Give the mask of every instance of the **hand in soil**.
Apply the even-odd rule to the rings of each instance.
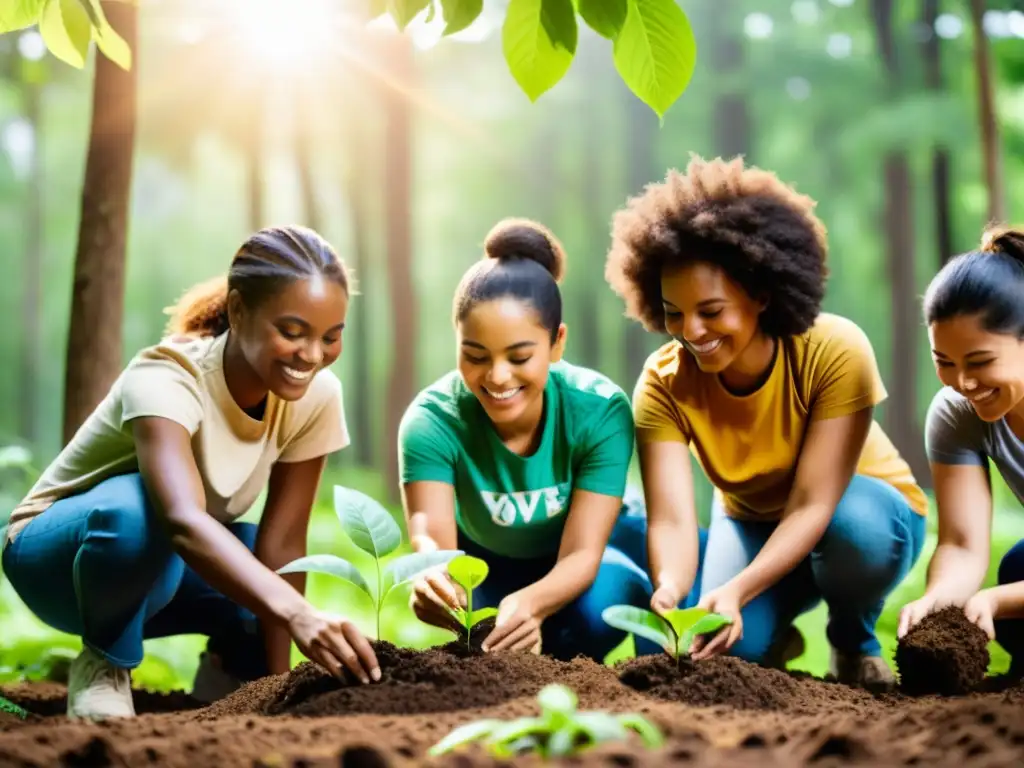
[[[922,597],[905,605],[901,611],[897,631],[897,638],[902,639],[909,631],[926,617],[950,606],[962,607],[962,602],[954,600],[940,592],[927,592]]]
[[[541,643],[541,625],[544,618],[537,615],[526,590],[522,590],[505,597],[498,606],[495,628],[485,640],[482,647],[485,652],[491,652],[529,650],[539,654]]]
[[[985,632],[990,641],[995,639],[994,616],[996,609],[990,590],[981,590],[970,599],[963,608],[966,618]]]
[[[328,614],[312,608],[295,616],[288,624],[288,629],[300,651],[308,658],[339,679],[344,677],[343,669],[347,668],[364,683],[380,679],[381,673],[376,656],[369,642],[356,626],[346,619]]]
[[[742,636],[743,627],[738,595],[733,587],[728,583],[708,593],[699,603],[698,607],[731,619],[731,623],[712,635],[696,635],[690,649],[691,658],[695,661],[700,661],[728,651]]]
[[[466,593],[450,577],[445,569],[435,569],[425,573],[414,582],[410,600],[410,607],[419,620],[427,624],[451,631],[460,636],[464,633],[464,628],[451,611],[467,608]]]

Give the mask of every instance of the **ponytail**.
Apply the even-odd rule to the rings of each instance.
[[[228,285],[226,276],[221,276],[194,286],[184,293],[175,305],[164,311],[171,316],[166,329],[168,335],[179,335],[218,336],[229,329],[227,307]]]

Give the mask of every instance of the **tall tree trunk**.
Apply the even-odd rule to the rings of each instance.
[[[34,141],[27,181],[28,196],[26,202],[24,257],[23,265],[22,330],[21,391],[19,413],[21,418],[20,431],[22,438],[37,448],[41,439],[37,393],[41,384],[42,370],[42,333],[40,312],[44,249],[44,193],[42,151],[43,134],[41,118],[42,86],[33,80],[23,80],[23,90],[25,117],[32,129]]]
[[[263,162],[265,153],[265,138],[266,104],[263,92],[258,85],[251,92],[251,98],[249,106],[251,110],[251,118],[243,143],[246,180],[248,227],[251,233],[263,227],[265,217],[264,180]]]
[[[1001,173],[998,125],[995,118],[992,78],[988,39],[983,26],[984,0],[971,0],[970,8],[974,37],[974,60],[979,102],[979,116],[986,181],[989,201],[988,210],[988,217],[991,223],[1006,223],[1006,210]]]
[[[624,107],[626,112],[628,169],[627,174],[627,195],[632,196],[641,194],[646,185],[659,180],[665,176],[657,166],[657,149],[659,142],[659,124],[654,114],[627,89],[621,88],[625,103]],[[625,325],[623,341],[623,380],[619,383],[630,393],[641,372],[647,357],[657,344],[657,340],[636,321],[630,320]]]
[[[379,189],[379,175],[368,158],[381,156],[377,131],[362,130],[363,122],[358,120],[350,123],[346,129],[347,161],[343,174],[350,219],[352,266],[357,283],[364,288],[368,283],[367,275],[370,267],[375,216],[368,191]],[[346,331],[353,342],[352,363],[345,378],[352,383],[352,397],[348,399],[356,461],[362,466],[373,466],[377,442],[373,438],[371,405],[375,400],[371,391],[372,371],[370,321],[366,298],[363,294],[351,303]]]
[[[312,113],[310,89],[298,87],[292,92],[295,106],[293,125],[294,149],[301,197],[307,226],[323,235],[323,221],[317,193],[313,157],[313,128],[315,124]]]
[[[389,494],[393,501],[398,499],[398,459],[396,435],[405,409],[415,395],[417,382],[416,338],[417,298],[413,283],[412,234],[412,180],[413,162],[412,117],[408,94],[412,90],[413,70],[413,52],[410,40],[405,36],[396,36],[386,43],[388,50],[384,62],[391,76],[383,94],[385,124],[385,209],[387,213],[386,246],[393,327],[392,364],[388,390],[386,428],[386,474]]]
[[[950,197],[950,154],[947,146],[937,146],[933,149],[931,175],[933,204],[935,212],[935,228],[938,268],[944,265],[953,254],[952,219]],[[923,25],[928,32],[922,47],[925,72],[925,84],[928,89],[938,93],[944,90],[941,62],[941,43],[935,27],[939,9],[939,0],[924,0],[922,18]]]
[[[712,66],[717,73],[730,81],[733,92],[723,91],[716,97],[714,107],[714,129],[716,137],[716,152],[726,158],[745,154],[747,163],[751,162],[752,144],[752,128],[746,93],[742,86],[734,85],[746,81],[737,75],[741,74],[744,66],[744,40],[738,32],[736,6],[735,0],[719,0],[714,13],[709,14],[713,44],[710,50]]]
[[[105,396],[119,373],[122,362],[122,331],[127,232],[136,120],[136,89],[138,65],[137,28],[137,7],[132,3],[104,2],[103,7],[109,21],[134,52],[134,65],[126,72],[102,55],[96,57],[91,126],[83,188],[66,359],[65,396],[63,435],[65,443],[70,440],[89,414]]]
[[[930,476],[922,445],[917,409],[917,353],[918,345],[914,258],[915,250],[913,223],[913,186],[908,159],[904,151],[892,150],[886,153],[883,162],[884,213],[883,217],[886,240],[886,251],[891,293],[892,323],[891,370],[889,377],[891,396],[887,405],[886,431],[921,484],[927,484]],[[876,33],[877,43],[885,68],[890,89],[889,98],[899,98],[904,81],[893,33],[893,0],[872,0],[871,11]]]

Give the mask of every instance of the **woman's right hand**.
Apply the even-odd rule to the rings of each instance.
[[[439,567],[426,572],[415,580],[410,599],[410,606],[418,618],[427,624],[452,631],[458,635],[464,634],[463,626],[450,610],[465,609],[467,603],[464,590],[453,582],[447,573],[446,567]]]
[[[939,590],[934,590],[925,593],[922,597],[905,605],[900,614],[897,632],[897,638],[902,639],[908,631],[926,617],[947,607],[952,606],[963,607],[964,601],[959,601]]]
[[[336,677],[342,677],[342,667],[347,668],[364,683],[380,680],[381,674],[376,656],[368,640],[352,622],[340,616],[325,613],[310,606],[294,616],[288,623],[288,629],[300,651],[308,658]]]

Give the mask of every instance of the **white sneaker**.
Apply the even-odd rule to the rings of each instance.
[[[218,657],[205,651],[200,654],[199,664],[193,682],[193,689],[190,695],[198,701],[208,704],[228,696],[243,685],[242,681],[224,671]]]
[[[86,647],[71,664],[69,669],[67,711],[68,717],[96,720],[118,717],[135,717],[135,711],[132,695],[130,670],[115,666]]]

